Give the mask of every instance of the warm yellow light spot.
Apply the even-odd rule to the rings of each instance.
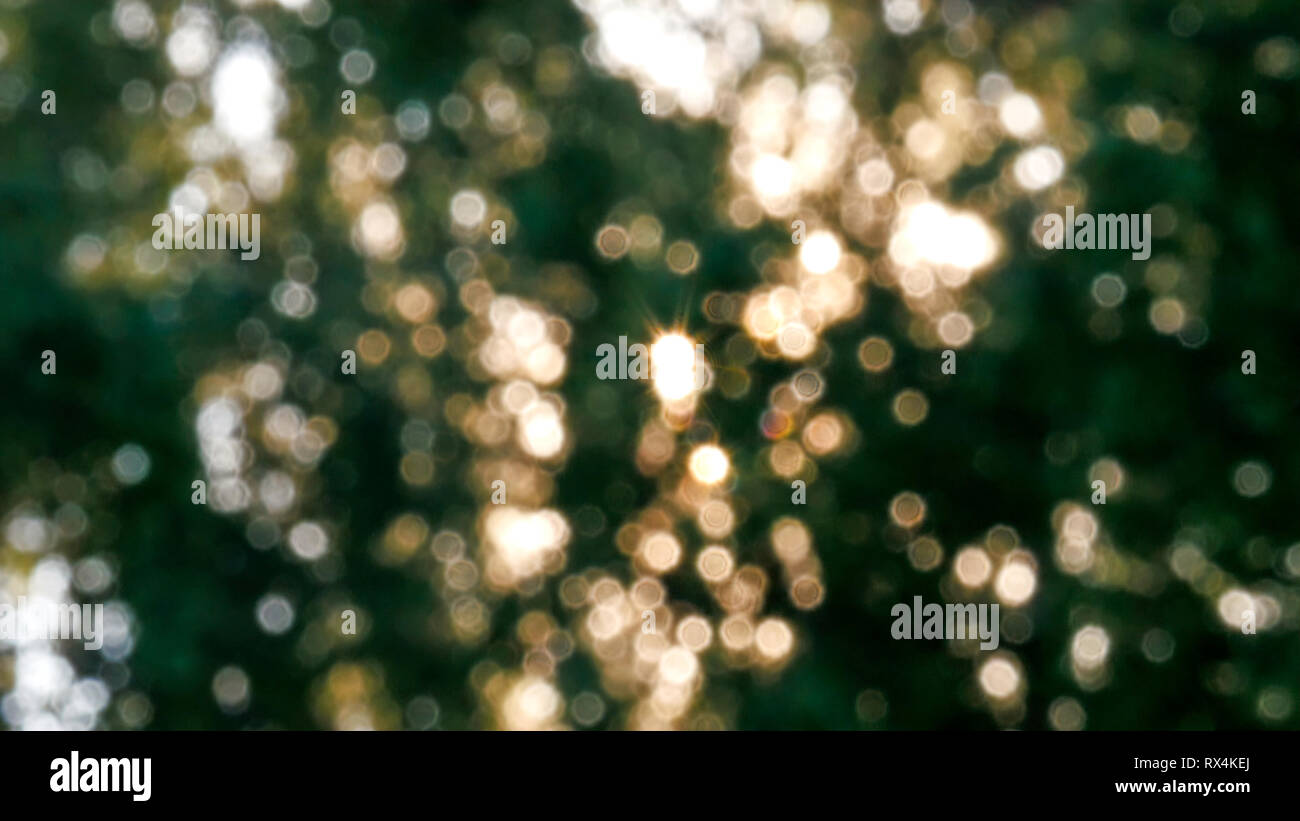
[[[695,448],[689,459],[689,467],[692,477],[697,481],[707,485],[715,485],[724,480],[730,469],[730,463],[727,454],[720,448],[714,445],[702,445]]]
[[[802,322],[787,322],[780,327],[777,338],[777,344],[783,356],[796,360],[802,360],[809,356],[816,347],[817,339],[815,333]]]
[[[889,255],[899,266],[910,267],[925,263],[951,266],[972,271],[988,265],[997,255],[997,238],[981,217],[973,213],[952,211],[936,201],[924,201],[905,209],[900,217],[898,226],[889,243]]]
[[[509,691],[503,702],[500,715],[502,724],[505,728],[512,730],[537,730],[549,728],[563,711],[564,702],[558,690],[547,680],[534,676],[526,676],[518,681]]]
[[[835,268],[839,263],[842,254],[839,242],[830,232],[818,231],[806,238],[802,245],[800,252],[800,261],[804,268],[814,274],[824,274]]]
[[[1079,508],[1066,515],[1062,529],[1062,534],[1066,539],[1077,542],[1091,544],[1097,535],[1098,529],[1098,523],[1096,517],[1090,512]]]
[[[668,572],[675,568],[681,560],[682,550],[680,543],[673,535],[665,531],[657,531],[647,536],[640,546],[640,555],[644,562],[652,571],[660,573]]]
[[[631,240],[626,230],[619,225],[606,225],[598,231],[596,239],[597,248],[606,259],[615,260],[625,255],[630,248]]]
[[[793,168],[789,162],[781,157],[773,155],[763,155],[752,165],[751,174],[755,191],[764,199],[775,199],[783,197],[791,193],[793,186]]]
[[[941,563],[943,556],[943,548],[937,540],[928,536],[924,536],[912,541],[907,548],[908,561],[919,571],[928,571],[934,569]]]
[[[779,662],[788,656],[793,648],[794,640],[794,634],[790,627],[784,620],[774,617],[770,617],[759,623],[754,634],[754,642],[760,654],[769,662]]]
[[[768,453],[768,461],[774,472],[782,477],[789,478],[796,476],[803,467],[805,459],[805,453],[798,443],[787,440],[776,443]]]
[[[653,577],[642,577],[636,581],[629,592],[629,596],[634,606],[640,609],[656,608],[664,602],[666,591],[661,581]]]
[[[1049,708],[1049,720],[1053,728],[1059,731],[1075,731],[1082,730],[1086,723],[1086,712],[1081,704],[1075,699],[1068,697],[1060,697],[1053,701]]]
[[[1028,94],[1018,92],[1006,95],[999,105],[999,118],[1006,131],[1013,136],[1020,138],[1034,137],[1041,128],[1042,116],[1036,101]]]
[[[974,589],[983,586],[990,578],[993,567],[991,559],[984,548],[976,546],[969,546],[959,551],[954,560],[953,566],[954,572],[958,580],[963,586]]]
[[[955,311],[946,314],[939,319],[937,325],[937,331],[941,340],[945,345],[957,348],[965,346],[972,338],[974,331],[974,325],[969,316],[963,312]]]
[[[1059,521],[1058,532],[1055,554],[1058,565],[1067,573],[1080,574],[1091,568],[1096,558],[1094,543],[1099,531],[1099,525],[1094,514],[1072,505]]]
[[[1246,612],[1252,612],[1256,610],[1254,597],[1246,591],[1239,588],[1233,588],[1220,595],[1217,602],[1217,610],[1222,621],[1229,629],[1240,631],[1245,620]],[[1255,614],[1258,623],[1258,613]]]
[[[420,323],[427,319],[431,314],[436,306],[433,294],[425,287],[418,283],[411,283],[399,289],[394,298],[393,302],[397,311],[405,321],[412,323]]]
[[[1151,107],[1143,105],[1131,106],[1124,115],[1124,128],[1132,138],[1139,142],[1152,142],[1158,137],[1161,125],[1159,116]]]
[[[789,587],[791,598],[796,607],[805,610],[809,610],[819,606],[824,597],[824,586],[819,578],[809,575],[805,575],[792,580]]]
[[[831,453],[841,447],[845,439],[845,425],[837,414],[830,412],[824,412],[816,416],[808,422],[803,431],[802,438],[805,445],[812,453],[823,456]]]
[[[735,515],[730,505],[719,499],[714,499],[702,506],[697,516],[697,525],[702,533],[707,537],[715,539],[725,538],[730,535],[735,526]]]
[[[557,569],[563,557],[563,550],[570,536],[567,520],[557,511],[548,509],[538,510],[525,510],[509,506],[494,507],[484,519],[484,534],[490,550],[489,577],[503,586],[512,585],[536,575]]]
[[[699,261],[699,255],[695,246],[688,241],[680,240],[671,244],[666,252],[665,259],[669,268],[676,273],[683,275],[691,273],[696,269]]]
[[[812,547],[811,535],[805,524],[799,520],[791,517],[783,517],[774,524],[771,531],[771,539],[774,550],[783,563],[790,564],[802,561],[810,554]]]
[[[1151,306],[1149,312],[1149,319],[1153,327],[1162,334],[1173,334],[1181,330],[1188,318],[1182,302],[1178,299],[1173,297],[1164,297],[1154,302]]]
[[[867,195],[878,197],[888,193],[893,184],[894,178],[893,170],[887,161],[882,158],[876,158],[867,161],[858,167],[856,175],[857,183]]]
[[[729,578],[734,569],[734,560],[730,551],[724,547],[715,545],[706,548],[699,553],[696,562],[696,567],[701,578],[711,583],[719,583]]]
[[[372,329],[365,332],[358,338],[358,351],[361,357],[367,364],[376,365],[382,363],[387,357],[391,350],[391,344],[388,337],[384,332]]]
[[[584,626],[594,639],[601,641],[607,641],[617,636],[626,626],[627,620],[619,607],[599,605],[588,611]]]
[[[565,432],[559,410],[550,402],[539,402],[532,405],[518,417],[517,442],[523,450],[533,456],[544,459],[554,457],[560,453],[565,443]]]
[[[862,342],[858,349],[858,358],[864,368],[868,371],[874,373],[879,373],[889,368],[893,358],[893,347],[889,341],[881,337],[869,337]]]
[[[775,337],[782,325],[780,317],[773,308],[770,301],[765,294],[751,295],[746,303],[743,314],[743,321],[746,329],[754,338],[762,340],[769,340]]]
[[[899,283],[904,292],[909,296],[916,299],[920,299],[928,297],[934,293],[936,285],[936,278],[933,271],[926,267],[904,269],[899,275]]]
[[[1110,649],[1110,637],[1104,629],[1095,625],[1088,625],[1076,632],[1071,643],[1071,656],[1073,664],[1082,671],[1089,671],[1097,669],[1106,662]]]
[[[676,646],[667,650],[659,659],[659,676],[661,681],[676,685],[688,685],[696,678],[700,669],[697,657],[684,647]]]
[[[934,158],[944,149],[945,137],[943,129],[934,121],[927,119],[921,119],[916,122],[907,130],[904,140],[906,146],[913,155],[922,160],[929,160]]]
[[[446,335],[439,326],[431,324],[424,324],[415,329],[411,335],[411,344],[416,353],[422,357],[429,358],[435,357],[443,351],[446,345]]]
[[[629,234],[635,251],[654,252],[660,247],[663,235],[663,229],[661,223],[653,216],[646,214],[641,214],[634,218],[629,228]]]
[[[922,422],[928,414],[928,401],[924,395],[915,389],[905,389],[896,395],[893,402],[893,415],[898,422],[907,426],[913,426]]]
[[[678,625],[676,632],[677,638],[680,644],[693,653],[699,653],[706,649],[711,644],[713,637],[713,628],[705,618],[697,615],[691,615],[683,619]]]
[[[1013,696],[1020,687],[1021,677],[1019,672],[1014,664],[1006,658],[996,657],[985,662],[980,669],[978,679],[981,689],[990,697],[996,700],[1004,700]]]
[[[390,526],[385,535],[383,546],[385,552],[389,557],[400,560],[410,557],[421,547],[427,538],[430,529],[424,519],[416,514],[407,513],[398,517]]]
[[[1120,492],[1124,485],[1125,473],[1121,464],[1114,459],[1106,457],[1098,460],[1091,465],[1089,472],[1089,481],[1103,481],[1108,495],[1114,495]]]
[[[427,453],[420,451],[412,451],[404,455],[399,464],[399,469],[404,481],[412,486],[421,487],[426,486],[432,482],[434,474],[434,461]]]
[[[906,491],[895,496],[890,505],[890,516],[897,525],[910,528],[919,525],[925,517],[926,508],[924,502],[918,494],[910,491]]]
[[[748,616],[744,614],[735,614],[722,621],[719,632],[723,645],[728,649],[734,651],[744,650],[751,645],[754,639],[754,625]]]
[[[994,591],[1003,604],[1014,607],[1025,604],[1034,594],[1037,584],[1036,570],[1027,558],[1013,555],[1000,569],[994,583]]]

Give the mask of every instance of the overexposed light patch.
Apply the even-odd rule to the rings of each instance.
[[[788,20],[788,31],[801,45],[810,46],[819,42],[829,33],[831,22],[830,12],[825,5],[819,2],[796,2]]]
[[[755,65],[762,53],[762,31],[809,46],[822,42],[831,30],[831,15],[822,2],[775,3],[767,5],[726,0],[575,0],[575,4],[589,19],[596,30],[590,55],[595,63],[614,74],[632,79],[640,89],[656,93],[654,107],[645,113],[662,116],[679,108],[692,118],[714,115],[723,96],[734,89],[743,74]]]
[[[530,674],[516,682],[507,693],[500,708],[499,720],[503,729],[523,731],[536,731],[549,728],[563,710],[564,702],[558,690],[547,680]]]
[[[263,47],[247,42],[231,45],[222,55],[213,74],[211,87],[215,125],[238,146],[246,147],[272,139],[283,92],[275,79],[275,63]]]
[[[898,264],[908,267],[923,262],[951,266],[969,271],[977,270],[989,264],[997,254],[997,239],[981,217],[972,213],[952,211],[942,204],[934,201],[927,201],[911,207],[904,211],[889,246],[890,257]]]
[[[768,154],[761,156],[755,161],[751,169],[751,177],[754,188],[759,195],[765,198],[774,199],[789,195],[793,189],[793,169],[790,163],[782,157]]]
[[[841,256],[841,247],[835,236],[829,232],[819,231],[808,237],[802,245],[800,252],[800,262],[812,274],[823,274],[835,268],[839,263]]]
[[[809,86],[802,95],[804,119],[810,124],[826,127],[835,127],[854,116],[849,101],[846,90],[840,83],[822,81]]]
[[[1027,138],[1035,136],[1042,128],[1042,114],[1036,101],[1028,94],[1017,92],[1004,97],[998,107],[999,119],[1008,133],[1018,138]]]
[[[660,398],[667,401],[676,401],[690,396],[697,388],[697,367],[695,346],[692,340],[681,334],[672,333],[660,337],[652,346],[650,351],[653,386]]]
[[[677,0],[677,5],[686,16],[692,20],[707,20],[719,12],[721,0]]]
[[[512,296],[501,296],[493,299],[487,315],[493,331],[479,347],[478,357],[482,365],[496,378],[505,379],[522,376],[539,385],[553,384],[563,376],[567,359],[564,350],[550,335],[548,322],[553,318]]]
[[[730,469],[730,463],[727,454],[720,448],[715,445],[701,445],[692,452],[689,461],[689,468],[692,476],[695,480],[707,485],[714,485],[725,479]]]
[[[522,450],[535,457],[545,459],[554,457],[560,453],[565,443],[565,430],[559,409],[551,401],[542,401],[531,405],[519,415],[518,442]]]
[[[1028,602],[1035,592],[1037,585],[1037,575],[1032,565],[1026,561],[1013,559],[1006,562],[995,578],[994,591],[1002,603],[1014,607],[1020,606]]]
[[[567,522],[559,512],[550,509],[526,510],[510,506],[495,506],[486,516],[484,523],[486,541],[491,551],[490,560],[494,566],[489,568],[495,577],[508,584],[517,583],[551,569],[559,569],[551,563],[562,557],[562,552],[569,539],[569,528]]]

